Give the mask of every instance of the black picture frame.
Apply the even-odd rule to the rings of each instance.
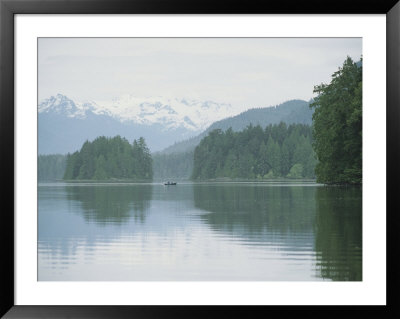
[[[391,318],[399,315],[396,289],[399,283],[397,271],[396,251],[399,238],[397,229],[399,206],[396,200],[398,193],[395,183],[398,178],[400,123],[400,73],[399,59],[400,53],[400,3],[396,0],[331,0],[319,1],[313,0],[281,1],[239,1],[219,2],[207,0],[201,1],[161,0],[19,0],[0,0],[0,138],[0,175],[3,186],[1,194],[1,223],[0,240],[3,245],[1,253],[0,298],[0,314],[6,318],[137,318],[181,317],[185,318],[226,317],[235,315],[243,317],[260,312],[262,315],[283,316],[287,315],[304,316],[316,316],[353,317],[367,314],[377,318]],[[386,217],[387,223],[387,306],[241,306],[237,307],[215,306],[27,306],[15,305],[14,300],[15,291],[14,284],[14,192],[15,183],[14,126],[14,14],[121,14],[123,13],[148,14],[325,14],[385,14],[387,21],[387,103],[386,133],[387,159],[386,167],[387,187]]]

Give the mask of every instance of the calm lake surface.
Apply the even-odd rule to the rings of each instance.
[[[314,281],[323,280],[362,281],[362,199],[361,188],[326,187],[310,183],[182,183],[175,186],[166,186],[159,184],[86,184],[42,183],[38,187],[38,279],[46,281],[54,280],[137,281],[194,281],[198,280],[225,281]]]

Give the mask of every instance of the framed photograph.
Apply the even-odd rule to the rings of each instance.
[[[307,314],[311,308],[345,317],[375,310],[378,317],[390,317],[398,311],[394,298],[394,250],[397,207],[393,187],[398,159],[400,4],[394,0],[379,4],[373,1],[327,2],[317,5],[309,1],[278,4],[234,3],[228,7],[217,4],[174,1],[1,1],[1,97],[0,120],[2,150],[1,163],[4,184],[2,282],[1,314],[8,318],[31,317],[176,317],[249,314],[256,309],[266,315]]]

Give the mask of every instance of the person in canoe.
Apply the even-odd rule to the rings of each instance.
[[[178,183],[174,182],[166,181],[168,182],[164,183],[164,185],[175,185]]]

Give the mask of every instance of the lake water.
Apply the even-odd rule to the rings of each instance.
[[[175,186],[166,186],[159,184],[117,184],[49,183],[38,185],[38,279],[46,281],[90,280],[101,281],[199,281],[314,281],[323,280],[362,281],[362,203],[361,188],[326,187],[310,183],[182,183]]]

